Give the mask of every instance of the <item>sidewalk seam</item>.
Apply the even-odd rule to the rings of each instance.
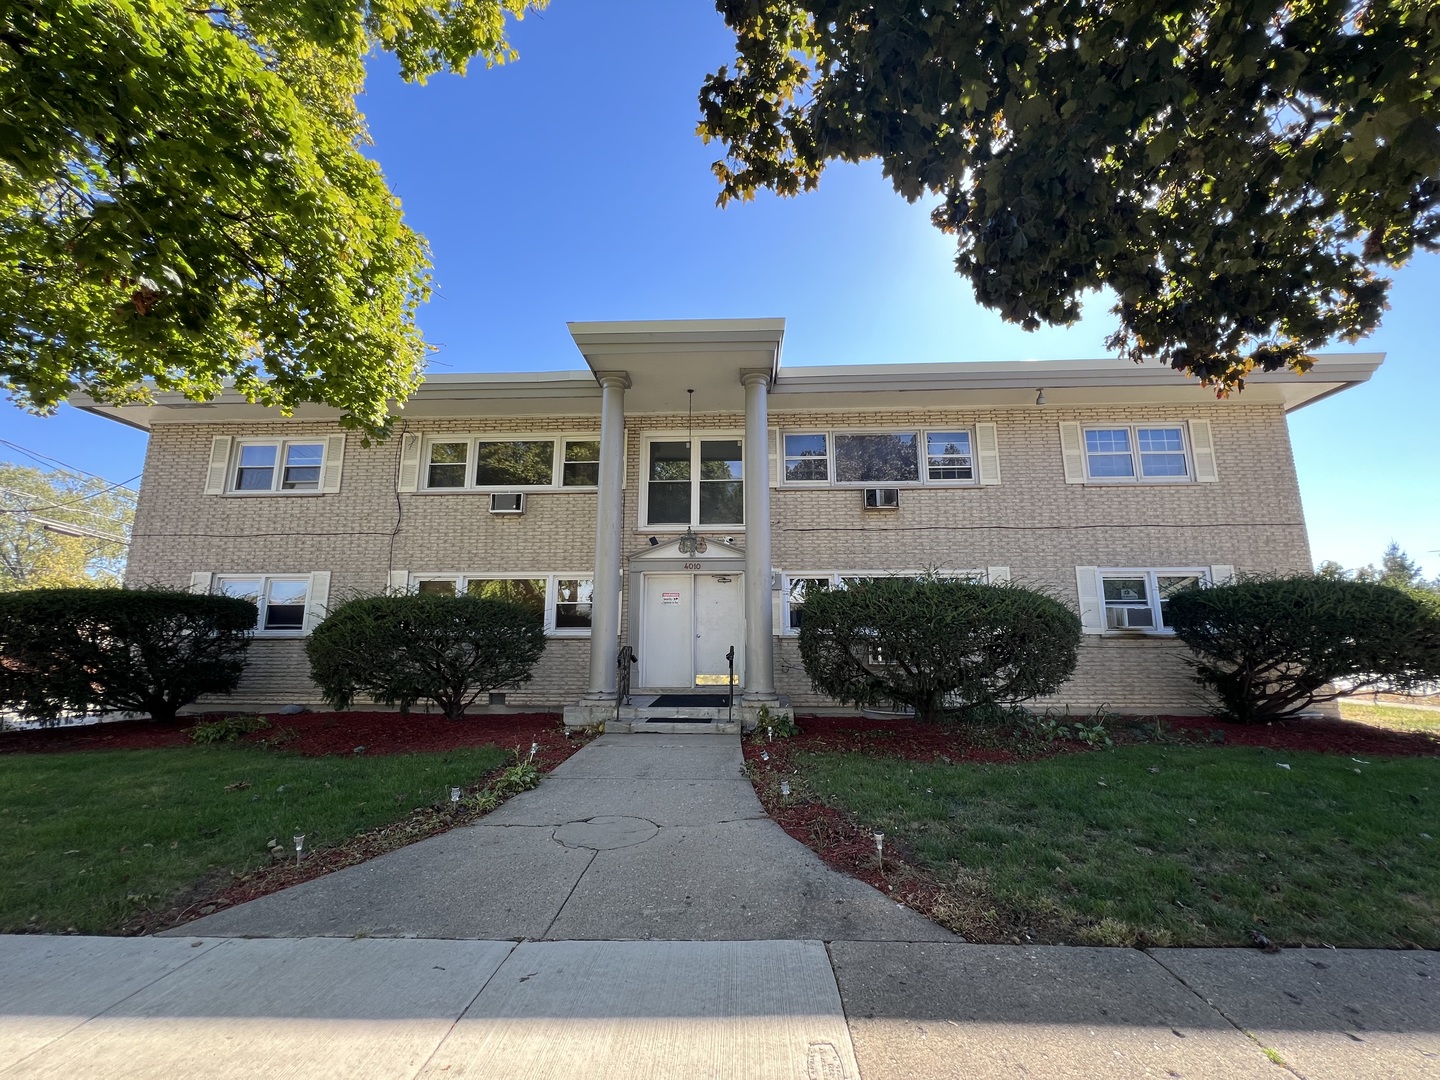
[[[1165,973],[1191,993],[1207,1007],[1260,1049],[1267,1059],[1302,1080],[1307,1080],[1304,1074],[1290,1064],[1272,1047],[1267,1046],[1247,1028],[1241,1026],[1216,1004],[1203,995],[1182,976],[1149,950],[1139,950],[1146,956],[1159,966]]]
[[[466,1014],[513,955],[520,942],[512,940],[505,956],[483,983],[476,993],[458,1014],[437,1042],[431,1052],[411,1075],[411,1080],[419,1076],[425,1071]]]
[[[585,867],[575,881],[566,897],[539,938],[530,940],[548,940],[548,935],[573,897],[579,885],[592,866],[599,853],[598,850],[592,850],[590,858]]]

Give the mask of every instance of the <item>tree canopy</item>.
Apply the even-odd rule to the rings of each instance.
[[[978,301],[1028,329],[1076,321],[1084,292],[1109,287],[1117,296],[1118,327],[1107,344],[1132,360],[1158,359],[1228,391],[1255,369],[1308,368],[1312,350],[1337,337],[1352,339],[1378,326],[1388,286],[1376,269],[1399,266],[1417,249],[1440,249],[1440,7],[1424,0],[715,0],[737,39],[737,61],[706,79],[699,134],[723,143],[727,157],[715,164],[722,204],[766,188],[786,196],[815,188],[827,163],[878,158],[896,190],[908,200],[939,196],[932,221],[958,241],[956,269],[973,284]]]
[[[417,81],[442,70],[462,71],[474,56],[492,64],[513,58],[505,37],[507,19],[544,6],[546,0],[263,0],[192,5],[178,0],[18,0],[0,9],[0,382],[21,405],[44,412],[77,388],[110,403],[144,398],[142,380],[198,398],[214,396],[228,379],[249,399],[286,408],[313,400],[343,409],[347,423],[371,434],[387,429],[387,400],[405,397],[417,385],[426,349],[413,318],[429,287],[427,246],[405,223],[377,165],[362,153],[368,135],[354,98],[363,87],[365,54],[376,47],[396,54],[403,77]]]
[[[47,587],[119,585],[136,501],[135,490],[71,473],[0,463],[0,592]]]

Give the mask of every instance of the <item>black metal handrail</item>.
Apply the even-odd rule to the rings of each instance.
[[[734,688],[735,687],[734,668],[735,648],[732,644],[729,648],[726,656],[728,667],[728,686],[727,723],[733,723]]]
[[[631,670],[633,665],[639,659],[629,644],[621,646],[617,654],[616,721],[618,725],[622,704],[629,702],[631,685]]]

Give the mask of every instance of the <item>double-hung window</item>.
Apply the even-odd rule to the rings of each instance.
[[[249,600],[257,605],[258,613],[256,630],[267,632],[300,634],[304,628],[311,581],[310,576],[247,575],[220,575],[215,578],[214,592],[227,596]]]
[[[730,527],[742,525],[744,520],[743,467],[742,441],[734,437],[709,437],[690,441],[659,438],[648,441],[645,524],[650,527]]]
[[[409,574],[409,586],[421,595],[467,595],[513,603],[531,612],[543,620],[547,633],[559,636],[587,635],[591,629],[592,579],[576,575],[499,576],[482,574]]]
[[[1197,585],[1208,578],[1204,569],[1177,569],[1173,570],[1100,570],[1101,595],[1106,628],[1113,630],[1167,631],[1171,629],[1168,614],[1170,597],[1179,590]]]
[[[237,447],[230,489],[237,492],[320,491],[325,449],[325,440],[304,441],[268,440],[264,441],[241,441]]]
[[[1125,426],[1084,427],[1084,450],[1088,477],[1092,480],[1110,482],[1158,480],[1173,481],[1190,479],[1191,475],[1183,427],[1179,425],[1123,425]]]
[[[999,483],[995,424],[986,423],[963,427],[883,431],[797,431],[780,434],[782,465],[780,479],[784,486],[961,485]],[[977,453],[983,448],[988,456]]]
[[[518,437],[509,438],[434,436],[425,443],[417,487],[432,491],[556,489],[590,489],[598,484],[599,444],[594,438]]]

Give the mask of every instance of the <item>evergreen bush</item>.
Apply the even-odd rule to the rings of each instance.
[[[1304,575],[1274,578],[1254,578],[1227,585],[1192,587],[1170,596],[1168,617],[1178,637],[1193,650],[1196,679],[1212,697],[1224,715],[1242,722],[1266,721],[1289,716],[1348,693],[1367,689],[1402,693],[1440,677],[1440,598],[1373,582]]]
[[[1081,628],[1079,617],[1055,599],[1014,584],[983,584],[929,577],[916,579],[894,577],[856,581],[844,588],[811,590],[803,603],[799,645],[803,664],[817,692],[857,706],[910,705],[919,719],[938,720],[948,707],[961,710],[987,704],[1012,702],[1054,692],[1072,675],[1077,662]]]
[[[174,721],[177,710],[204,695],[231,693],[239,683],[257,613],[256,605],[248,600],[162,589],[52,588],[0,593],[0,705],[42,722],[53,722],[65,715],[120,711],[143,713],[158,721]]]
[[[312,678],[330,705],[347,708],[362,694],[406,712],[418,701],[433,701],[447,718],[460,719],[482,692],[525,684],[547,644],[542,619],[531,610],[512,603],[466,595],[409,595],[360,596],[343,602],[312,632],[306,643]]]

